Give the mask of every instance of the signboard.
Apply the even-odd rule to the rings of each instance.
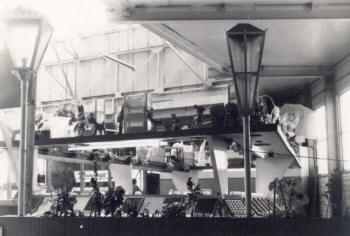
[[[97,173],[97,182],[108,182],[108,170],[98,170]],[[90,179],[95,177],[95,174],[93,170],[85,170],[84,173],[84,182],[86,183],[88,183],[92,180]],[[80,177],[81,171],[74,171],[75,182],[78,183],[80,183]]]

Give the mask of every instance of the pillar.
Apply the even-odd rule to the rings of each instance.
[[[328,178],[335,178],[335,190],[333,195],[331,195],[331,205],[332,213],[332,217],[340,217],[342,209],[342,201],[341,186],[342,188],[341,179],[341,175],[339,174],[334,175],[335,172],[341,173],[342,167],[339,152],[339,148],[338,127],[337,121],[338,121],[337,105],[336,100],[336,93],[334,77],[333,75],[326,77],[326,87],[325,91],[326,105],[327,134],[328,161]]]
[[[227,149],[227,145],[226,141],[222,138],[215,136],[209,136],[208,139],[211,161],[212,163],[214,176],[216,183],[220,190],[220,194],[224,197],[224,194],[228,194],[228,180],[227,159],[226,153]],[[215,194],[217,193],[212,193]]]

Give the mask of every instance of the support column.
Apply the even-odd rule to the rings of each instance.
[[[32,207],[32,203],[33,181],[33,169],[34,153],[35,131],[35,121],[36,99],[36,88],[37,76],[36,72],[33,72],[31,77],[28,81],[28,86],[26,96],[27,101],[26,116],[26,134],[25,132],[26,140],[26,144],[25,142],[26,147],[25,174],[25,200],[24,213],[26,214],[30,212]]]
[[[243,121],[243,138],[244,146],[243,144],[244,152],[244,158],[245,178],[245,197],[246,203],[245,201],[246,207],[246,214],[248,219],[252,216],[251,205],[251,170],[250,143],[250,116],[246,116],[242,115]]]
[[[338,131],[337,124],[338,117],[337,114],[336,95],[334,77],[326,77],[326,109],[327,131],[327,141],[328,155],[329,159],[333,159],[328,161],[328,169],[329,173],[333,173],[335,169],[341,171],[341,162],[339,159],[337,129]]]
[[[312,92],[311,85],[305,85],[304,88],[304,99],[303,104],[307,107],[311,109],[312,109]]]
[[[210,153],[211,160],[213,168],[214,177],[216,181],[216,183],[220,191],[221,196],[223,196],[228,193],[228,181],[227,158],[226,154],[227,148],[227,142],[222,138],[215,136],[210,136],[209,138],[208,136],[208,141]],[[214,195],[217,193],[213,193]]]
[[[337,172],[340,173],[342,169],[342,166],[339,153],[339,149],[338,128],[338,123],[337,125],[338,118],[336,98],[336,92],[335,85],[334,76],[326,77],[326,111],[327,131],[327,135],[328,161],[328,173],[329,171],[328,179],[335,177],[335,188],[336,190],[331,198],[332,217],[340,217],[342,209],[341,178],[341,174],[331,175]]]
[[[24,214],[24,204],[25,200],[24,199],[25,171],[25,155],[26,149],[25,142],[25,138],[26,116],[26,97],[27,83],[28,82],[23,79],[21,79],[21,118],[20,139],[20,151],[19,172],[19,176],[18,197],[18,216],[23,216]]]
[[[112,176],[109,166],[109,164],[107,168],[108,168],[108,187],[110,188],[114,188],[113,184],[112,183]]]
[[[85,186],[84,179],[84,165],[82,162],[80,165],[80,195],[83,195],[83,191]]]
[[[157,73],[158,87],[160,88],[164,88],[163,84],[161,82],[161,74],[160,59],[160,52],[158,52],[157,55]]]
[[[147,170],[143,170],[142,173],[143,183],[143,187],[142,191],[144,195],[145,194],[147,193]]]

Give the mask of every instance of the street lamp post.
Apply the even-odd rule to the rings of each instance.
[[[20,147],[20,171],[18,201],[18,216],[24,216],[30,207],[32,194],[32,184],[33,166],[34,146],[35,106],[36,86],[37,72],[42,60],[53,32],[52,28],[43,17],[36,12],[30,9],[22,7],[17,7],[7,13],[0,23],[2,35],[4,39],[12,60],[14,67],[12,73],[21,80],[21,124]]]
[[[226,32],[226,37],[233,78],[238,105],[240,112],[243,118],[243,135],[245,178],[246,210],[247,218],[252,217],[251,208],[251,186],[250,179],[251,181],[250,166],[251,162],[250,153],[250,116],[253,110],[257,98],[260,67],[262,58],[265,36],[266,31],[261,30],[254,26],[249,24],[238,24]]]

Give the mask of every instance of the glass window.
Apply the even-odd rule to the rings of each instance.
[[[325,106],[323,105],[316,109],[314,113],[316,121],[318,132],[318,138],[316,141],[317,154],[318,172],[320,174],[327,174],[328,172],[328,157],[327,138],[326,121],[326,117]]]
[[[341,134],[342,150],[342,156],[344,163],[344,170],[350,170],[350,121],[349,123],[350,117],[350,90],[348,90],[348,91],[340,95],[339,99],[340,107]]]
[[[0,174],[0,200],[7,200],[8,184],[8,171],[1,171]],[[0,164],[3,169],[4,170],[8,170],[8,163],[7,158],[8,158],[5,152],[7,151],[4,149],[0,148]]]

